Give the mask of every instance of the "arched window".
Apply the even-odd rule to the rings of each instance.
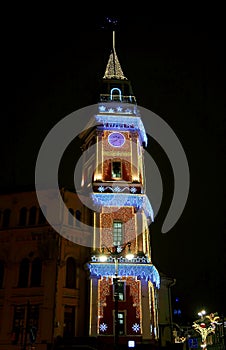
[[[27,287],[28,285],[29,269],[29,259],[26,258],[21,261],[19,271],[19,276],[18,287]]]
[[[74,210],[71,208],[69,208],[68,217],[68,225],[73,226],[74,220]]]
[[[30,208],[29,215],[29,225],[35,225],[36,223],[36,216],[37,208],[34,206]]]
[[[69,288],[76,288],[76,262],[74,258],[70,257],[69,257],[66,262],[66,287]]]
[[[26,225],[27,213],[27,209],[28,208],[24,207],[20,209],[19,225],[20,226],[24,226]]]
[[[3,284],[4,274],[4,262],[0,260],[0,289],[3,288]]]
[[[112,161],[111,166],[111,173],[112,179],[121,179],[122,177],[122,162],[120,160],[114,161],[116,160]]]
[[[42,263],[40,258],[38,257],[34,259],[32,263],[31,277],[31,281],[30,286],[32,287],[36,287],[41,285],[42,266]]]
[[[76,210],[76,215],[75,213],[76,221],[76,226],[80,227],[81,226],[80,221],[81,223],[81,211],[80,210]]]
[[[41,206],[43,207],[39,208],[39,212],[38,223],[39,224],[41,225],[46,223],[46,218],[45,216],[47,212],[47,207],[45,206]]]
[[[2,227],[5,228],[9,226],[10,220],[11,210],[9,209],[5,209],[3,213],[3,218]]]

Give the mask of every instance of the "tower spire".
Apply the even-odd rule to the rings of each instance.
[[[113,29],[113,46],[112,51],[109,58],[108,62],[103,79],[112,79],[127,80],[127,79],[124,75],[120,64],[116,53],[115,46],[115,32]]]

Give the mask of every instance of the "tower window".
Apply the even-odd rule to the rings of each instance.
[[[121,161],[113,161],[112,164],[112,178],[115,179],[121,179],[122,177],[122,166]]]
[[[121,301],[125,301],[125,282],[119,282],[117,283],[118,295],[118,300]],[[114,287],[114,291],[113,295],[115,295],[116,290],[115,289],[115,284],[113,285]]]
[[[125,316],[124,312],[118,312],[118,327],[119,335],[124,335],[125,333]]]
[[[115,246],[119,246],[123,244],[123,223],[120,221],[114,221],[113,224],[113,245]]]

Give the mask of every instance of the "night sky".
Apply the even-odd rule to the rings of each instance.
[[[190,172],[190,190],[187,203],[180,218],[174,227],[166,234],[161,234],[161,227],[171,202],[173,190],[173,175],[166,155],[156,141],[150,137],[148,149],[159,168],[164,184],[163,201],[159,212],[151,226],[152,259],[158,270],[176,279],[176,285],[172,288],[173,296],[180,297],[182,313],[196,319],[197,312],[206,307],[207,312],[226,312],[225,199],[225,44],[222,21],[215,18],[214,26],[207,18],[200,22],[200,17],[182,16],[166,17],[160,11],[157,16],[154,11],[148,15],[116,15],[119,23],[116,32],[116,50],[125,76],[130,79],[138,104],[152,111],[166,121],[175,132],[184,148],[188,160]],[[67,15],[58,8],[58,13],[51,16],[43,11],[32,11],[26,16],[21,9],[19,14],[6,11],[4,29],[1,42],[2,53],[1,76],[2,93],[1,118],[1,156],[0,183],[2,191],[34,185],[34,168],[39,149],[46,135],[56,123],[69,114],[78,109],[98,102],[99,84],[105,70],[112,45],[112,34],[105,26],[104,16],[85,16],[77,11]]]

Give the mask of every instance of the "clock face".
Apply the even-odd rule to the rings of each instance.
[[[124,135],[120,134],[122,133],[115,132],[113,133],[112,133],[108,136],[108,140],[109,144],[113,146],[114,147],[120,147],[125,143],[125,139]]]

